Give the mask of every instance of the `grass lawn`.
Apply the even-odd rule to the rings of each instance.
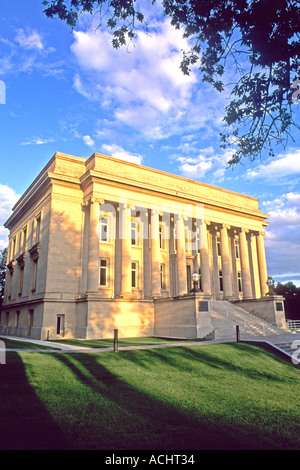
[[[256,449],[300,449],[299,369],[259,347],[240,343],[172,347],[148,350],[75,354],[27,352],[7,352],[6,365],[0,366],[0,449],[66,449],[141,450]]]
[[[181,343],[188,341],[199,342],[206,341],[203,339],[195,339],[191,340],[181,339],[173,339],[154,337],[138,337],[134,338],[118,338],[118,344],[120,347],[127,346],[133,346],[152,345],[172,343],[173,344],[177,342]],[[109,338],[107,339],[84,340],[76,339],[71,339],[53,340],[53,342],[63,344],[67,344],[81,347],[94,348],[104,348],[113,347],[114,343],[114,338]],[[49,343],[51,344],[52,339]]]

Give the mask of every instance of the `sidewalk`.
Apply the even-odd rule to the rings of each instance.
[[[12,336],[0,336],[0,340],[5,341],[5,339],[10,340],[33,343],[49,349],[35,349],[13,348],[15,349],[6,348],[5,351],[22,351],[43,352],[50,353],[48,352],[65,353],[83,353],[98,352],[113,351],[114,347],[93,348],[82,346],[77,346],[49,341],[37,340],[29,338],[23,338]],[[183,341],[171,343],[153,344],[133,346],[119,346],[118,351],[127,350],[150,349],[166,347],[177,347],[191,345],[197,345],[199,346],[211,344],[222,343],[236,342],[236,338],[232,337],[233,338],[228,338],[199,341]],[[295,333],[287,333],[269,336],[243,337],[240,338],[241,342],[245,341],[262,343],[263,342],[276,346],[282,343],[292,343],[295,341],[300,341],[300,332]]]

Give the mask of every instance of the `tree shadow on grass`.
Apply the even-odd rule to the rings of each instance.
[[[53,401],[48,397],[49,406],[62,406],[55,410],[55,423],[50,415],[50,411],[45,407],[28,381],[24,365],[17,353],[10,353],[10,363],[0,368],[1,381],[0,412],[1,449],[27,449],[128,450],[181,450],[264,449],[283,448],[283,441],[276,445],[266,437],[257,435],[254,423],[239,425],[228,421],[227,417],[213,412],[207,413],[199,409],[196,417],[189,408],[185,409],[147,392],[147,387],[142,388],[126,382],[126,373],[122,374],[121,368],[130,366],[129,377],[134,373],[134,367],[149,367],[165,361],[167,366],[180,368],[179,354],[187,360],[192,358],[218,370],[226,367],[227,362],[200,349],[180,347],[169,350],[168,354],[158,350],[136,351],[128,351],[120,353],[70,354],[55,353],[51,354],[54,369],[57,360],[57,374],[64,374],[64,368],[70,378],[70,371],[76,380],[71,383],[63,380],[58,405],[57,396],[53,396]],[[204,398],[210,400],[209,391],[203,390]],[[294,444],[284,443],[287,448]],[[153,380],[158,380],[156,373]]]
[[[81,412],[83,419],[77,417],[75,430],[70,431],[78,449],[149,450],[177,450],[268,449],[277,448],[274,444],[261,436],[257,439],[254,424],[245,425],[243,429],[239,424],[233,425],[228,421],[226,416],[217,416],[198,413],[198,418],[189,410],[185,410],[136,388],[111,372],[100,361],[99,356],[95,355],[71,354],[67,355],[55,354],[56,359],[64,364],[76,377],[83,384],[93,392],[89,400],[82,404]],[[205,353],[199,351],[198,358],[204,359]],[[132,362],[139,355],[130,353]],[[146,355],[153,358],[154,351],[148,351]],[[70,409],[70,415],[79,411]],[[225,367],[223,363],[213,367]],[[211,367],[211,358],[206,358]],[[128,354],[122,353],[122,359],[126,355],[128,360]],[[120,362],[120,368],[124,364],[123,359]],[[179,348],[183,354],[188,353]],[[188,350],[189,355],[194,353]]]
[[[245,363],[232,361],[220,356],[215,353],[215,349],[213,345],[208,345],[208,347],[198,346],[185,347],[187,346],[173,347],[167,351],[169,351],[167,355],[161,350],[157,349],[149,350],[147,355],[144,354],[139,356],[129,351],[124,356],[127,360],[132,361],[141,367],[147,367],[152,365],[156,361],[162,361],[171,367],[181,371],[188,371],[195,372],[195,366],[199,365],[202,369],[203,374],[203,367],[210,369],[231,371],[236,372],[240,375],[257,380],[272,380],[282,382],[276,373],[272,373],[272,370],[263,371],[256,368],[254,363],[252,366]],[[271,358],[287,365],[283,360],[277,357],[271,352],[267,351],[261,347],[240,343],[222,343],[223,352],[233,352],[240,353],[245,358],[244,352],[250,357],[255,359],[258,365],[261,359],[265,359],[267,355]]]
[[[10,352],[7,356],[6,364],[0,366],[0,450],[51,450],[72,449],[72,445],[68,441],[57,424],[52,419],[48,411],[36,394],[34,390],[28,381],[24,364],[19,354]]]

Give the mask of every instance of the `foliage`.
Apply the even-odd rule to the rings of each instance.
[[[285,302],[286,318],[289,319],[300,319],[300,287],[298,287],[291,281],[284,284],[278,282],[274,290],[275,294],[281,295],[285,298]]]
[[[293,129],[300,129],[299,124],[295,121],[293,103],[298,103],[298,87],[300,75],[300,61],[298,57],[300,28],[300,0],[199,0],[162,0],[164,15],[169,16],[174,27],[183,29],[184,37],[191,39],[191,49],[184,52],[181,68],[184,74],[188,74],[197,63],[202,74],[202,80],[209,83],[216,89],[221,92],[230,87],[227,81],[234,68],[236,73],[231,91],[230,101],[225,110],[224,121],[229,131],[220,135],[221,147],[235,150],[229,165],[236,164],[244,157],[254,160],[266,149],[272,156],[274,144],[286,145]],[[43,0],[46,15],[51,18],[57,16],[71,26],[75,27],[80,14],[86,12],[100,15],[100,24],[106,16],[106,26],[113,30],[112,46],[118,48],[126,44],[127,40],[133,40],[140,25],[145,26],[147,19],[137,8],[136,0]]]

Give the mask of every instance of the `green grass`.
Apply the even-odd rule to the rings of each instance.
[[[128,346],[134,346],[153,345],[162,344],[191,341],[206,341],[202,339],[186,340],[154,337],[136,337],[134,338],[119,338],[118,343],[119,347]],[[81,347],[94,348],[104,348],[113,347],[114,343],[113,337],[106,339],[85,340],[75,339],[71,339],[53,340],[49,341],[51,344],[51,341],[62,344],[67,344]]]
[[[7,364],[0,367],[0,449],[78,449],[131,450],[266,449],[300,449],[299,369],[259,347],[240,343],[174,347],[145,350],[75,354],[24,352],[7,352]]]
[[[59,349],[49,345],[49,347],[36,343],[32,343],[27,341],[16,340],[12,340],[2,336],[1,339],[4,342],[6,350],[7,349],[55,349]]]

